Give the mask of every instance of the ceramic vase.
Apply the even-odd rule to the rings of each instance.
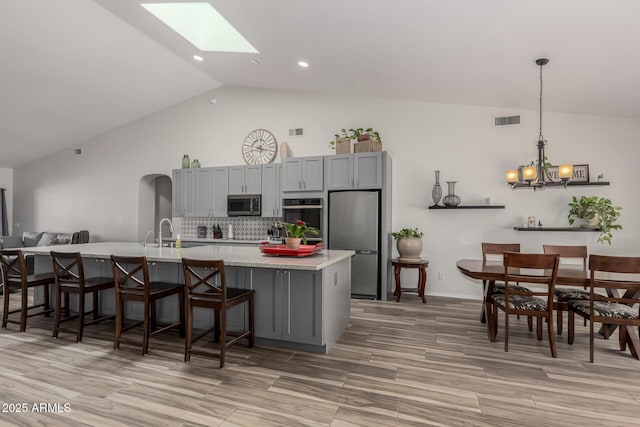
[[[447,181],[448,187],[448,195],[443,198],[443,202],[445,206],[449,206],[452,207],[458,206],[461,202],[461,198],[459,196],[455,195],[455,187],[456,181]]]
[[[440,171],[435,171],[435,179],[436,181],[434,186],[432,190],[432,197],[434,204],[434,206],[437,206],[440,201],[442,197],[442,189],[439,182],[439,177]]]
[[[412,261],[419,260],[421,256],[423,245],[422,238],[414,237],[410,238],[401,238],[397,239],[396,245],[399,255],[399,259],[402,261]]]
[[[190,160],[188,155],[186,154],[183,155],[182,164],[182,168],[189,168],[190,166]]]
[[[289,237],[285,237],[285,242],[287,249],[291,249],[296,250],[300,248],[301,242],[302,239],[298,237],[299,238]]]

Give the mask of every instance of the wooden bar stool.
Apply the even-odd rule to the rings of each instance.
[[[189,361],[192,354],[197,354],[218,357],[220,361],[220,369],[224,366],[226,349],[240,340],[247,337],[249,348],[253,347],[255,334],[254,329],[254,290],[233,288],[227,288],[223,260],[196,260],[183,258],[182,262],[187,296],[187,329],[184,361]],[[227,309],[243,303],[248,304],[248,326],[242,333],[226,332],[226,325]],[[193,307],[199,307],[213,309],[215,316],[215,325],[193,338]],[[219,353],[215,353],[198,349],[192,349],[192,344],[214,330],[215,341],[219,341]],[[232,336],[231,340],[227,341],[227,336]]]
[[[101,321],[114,318],[114,315],[99,317],[99,306],[98,291],[114,288],[114,281],[112,277],[95,277],[85,278],[83,263],[80,253],[76,252],[70,253],[51,251],[55,281],[55,312],[52,336],[57,339],[59,331],[72,332],[76,334],[76,343],[82,340],[84,326],[97,323]],[[69,294],[76,294],[78,298],[78,310],[76,315],[71,316],[69,309]],[[60,328],[60,322],[72,320],[77,318],[77,326],[75,330]],[[85,313],[85,297],[89,293],[93,298],[93,308],[91,312]],[[94,318],[90,321],[85,321],[85,316],[92,313]],[[64,297],[64,307],[61,305]]]
[[[28,274],[25,258],[21,250],[8,249],[4,250],[0,250],[0,264],[2,268],[3,282],[4,288],[2,328],[6,328],[8,323],[15,323],[20,325],[20,332],[24,332],[26,329],[27,318],[41,314],[48,314],[54,310],[50,308],[49,299],[49,285],[54,284],[54,277],[52,273],[33,275]],[[28,288],[43,286],[44,292],[44,302],[40,304],[28,305]],[[12,288],[21,290],[21,308],[9,311],[10,292]],[[20,321],[9,319],[9,315],[20,312]],[[42,311],[30,314],[29,311],[40,307],[44,307]]]
[[[184,299],[184,285],[178,283],[156,282],[151,282],[149,278],[148,266],[146,257],[128,257],[111,255],[116,291],[116,325],[114,341],[114,349],[119,350],[122,333],[143,324],[143,337],[142,354],[146,355],[149,351],[149,339],[151,335],[155,335],[172,328],[179,328],[181,337],[184,337],[185,314]],[[156,329],[156,301],[173,295],[177,295],[180,315],[179,321],[166,325]],[[124,328],[124,304],[126,300],[143,302],[143,320],[128,326]]]

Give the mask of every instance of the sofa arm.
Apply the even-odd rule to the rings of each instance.
[[[21,238],[17,236],[0,236],[0,249],[14,248],[18,248],[25,247]]]

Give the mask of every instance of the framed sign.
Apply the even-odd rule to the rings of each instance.
[[[573,174],[571,182],[589,182],[589,166],[586,164],[581,164],[579,165],[573,165]],[[547,168],[547,170],[550,178],[555,182],[559,182],[560,180],[558,172],[558,166],[551,166]]]

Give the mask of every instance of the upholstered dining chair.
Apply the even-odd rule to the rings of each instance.
[[[627,340],[632,341],[631,347],[634,357],[640,358],[640,354],[634,348],[633,341],[638,341],[638,328],[640,324],[640,315],[638,306],[640,306],[640,257],[630,257],[590,255],[589,260],[589,300],[567,300],[567,306],[569,310],[569,344],[574,343],[574,314],[578,314],[588,320],[590,324],[589,332],[590,338],[590,362],[594,363],[594,323],[600,323],[611,325],[618,325],[619,333],[620,350],[625,351]],[[605,290],[606,294],[595,293],[595,288],[601,288]]]
[[[555,292],[556,302],[555,300],[557,321],[557,334],[561,336],[563,327],[563,311],[567,311],[567,301],[576,299],[585,300],[589,300],[589,291],[575,287],[563,288],[556,287]],[[587,246],[573,246],[551,245],[543,244],[543,252],[546,254],[555,254],[559,255],[561,262],[566,259],[570,259],[581,260],[583,269],[587,268]],[[557,285],[563,285],[563,282],[558,282]]]
[[[224,264],[223,260],[199,260],[183,258],[182,262],[187,299],[187,325],[184,361],[189,361],[192,354],[197,354],[219,358],[219,368],[224,367],[226,349],[242,339],[248,339],[248,346],[253,348],[255,335],[254,322],[254,291],[250,289],[228,288],[226,282]],[[227,310],[240,304],[246,304],[248,311],[248,326],[241,332],[233,332],[227,331]],[[205,331],[200,332],[197,336],[193,337],[193,311],[195,307],[206,308],[214,310],[214,325]],[[202,338],[213,331],[215,340],[219,343],[219,353],[193,348],[193,343]],[[227,340],[227,336],[233,339]]]
[[[494,255],[498,257],[502,260],[504,251],[515,252],[520,252],[520,243],[493,243],[483,242],[481,243],[483,259],[484,264],[488,259],[487,255]],[[488,282],[483,279],[483,294],[485,295],[495,293],[504,293],[504,283],[492,281]],[[532,329],[532,318],[528,316],[528,325],[530,332]],[[522,290],[528,290],[528,289],[520,286],[516,283],[509,285],[518,288],[522,288]],[[481,322],[486,319],[481,318]],[[483,310],[483,315],[485,314]]]
[[[184,337],[185,314],[184,285],[177,283],[173,283],[150,280],[147,261],[146,257],[129,257],[112,255],[111,259],[116,291],[116,324],[114,342],[114,349],[119,350],[122,333],[143,324],[143,337],[142,354],[146,355],[149,351],[149,337],[174,328],[179,328],[180,336]],[[156,304],[159,300],[176,295],[180,316],[178,321],[161,327],[157,327],[156,314]],[[137,301],[143,303],[143,320],[124,327],[124,301]]]
[[[552,357],[557,357],[553,327],[553,318],[554,306],[553,302],[555,285],[558,271],[559,259],[558,255],[504,252],[504,293],[494,293],[489,297],[487,302],[488,324],[490,332],[490,341],[495,342],[497,333],[497,311],[499,307],[505,314],[504,328],[505,340],[504,350],[508,352],[509,320],[509,314],[519,314],[537,317],[537,331],[538,339],[542,339],[542,320],[547,319],[549,341]],[[514,282],[536,284],[536,288],[531,290],[523,287],[517,288],[508,285]],[[540,270],[540,274],[534,275],[521,269]]]
[[[27,318],[37,315],[43,314],[47,315],[54,310],[50,308],[49,295],[49,285],[54,284],[54,277],[52,273],[40,274],[36,275],[28,273],[27,264],[23,252],[16,249],[0,250],[0,265],[2,270],[3,282],[3,306],[2,327],[6,328],[8,323],[20,324],[20,332],[26,331]],[[29,306],[29,297],[28,292],[29,288],[39,287],[43,286],[43,302]],[[12,290],[20,290],[21,294],[21,305],[19,309],[10,310],[10,296]],[[20,313],[20,320],[10,319],[9,314]],[[42,306],[42,310],[35,313],[31,311]]]
[[[101,321],[114,318],[114,315],[100,316],[99,311],[99,292],[105,290],[114,288],[114,281],[112,277],[105,277],[95,276],[85,278],[83,261],[79,252],[72,253],[51,251],[55,282],[55,311],[52,335],[54,338],[58,337],[59,331],[72,332],[76,334],[76,341],[81,342],[83,335],[84,326],[98,323]],[[70,316],[70,293],[78,296],[78,313]],[[76,330],[65,329],[60,327],[61,322],[69,321],[77,318]],[[85,314],[85,305],[86,295],[92,295],[93,310]],[[93,319],[88,322],[85,318],[87,314],[92,314]],[[64,307],[61,303],[64,298]]]

